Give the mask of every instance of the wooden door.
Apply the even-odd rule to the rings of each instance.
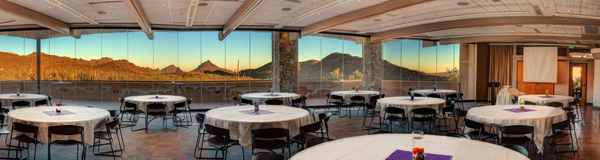
[[[541,94],[541,95],[545,94],[545,92],[547,89],[552,96],[554,93],[554,84],[552,83],[541,83],[523,82],[523,62],[518,60],[517,65],[518,69],[517,82],[517,88],[518,90],[527,94]]]
[[[570,94],[571,96],[575,95],[573,93],[575,89],[573,85],[574,83],[574,76],[576,75],[580,75],[581,77],[581,101],[584,105],[586,103],[587,83],[587,64],[584,63],[578,64],[575,63],[570,65],[571,74],[570,75],[570,83],[569,81],[570,87]],[[574,66],[575,67],[581,68],[578,70],[574,70]],[[579,72],[580,73],[575,73],[575,72]]]

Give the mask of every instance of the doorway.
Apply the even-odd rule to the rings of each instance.
[[[587,64],[576,63],[572,63],[570,66],[570,76],[569,95],[570,95],[576,98],[581,98],[581,102],[582,104],[586,104],[586,100],[587,72]]]

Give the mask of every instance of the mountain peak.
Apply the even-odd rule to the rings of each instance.
[[[164,73],[169,73],[180,72],[184,72],[181,69],[172,64],[160,70]]]
[[[195,69],[192,71],[210,71],[210,72],[218,70],[225,70],[221,68],[214,64],[209,60],[208,60],[206,61],[200,65]]]

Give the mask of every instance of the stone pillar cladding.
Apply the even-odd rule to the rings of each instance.
[[[371,42],[367,41],[366,43],[363,43],[363,78],[362,76],[363,89],[366,90],[381,91],[383,71],[382,47],[382,42]]]
[[[298,32],[276,32],[276,31],[272,33],[272,63],[273,87],[274,91],[279,92],[284,92],[297,93],[299,88],[298,65]]]

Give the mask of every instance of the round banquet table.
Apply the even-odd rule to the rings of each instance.
[[[574,101],[574,98],[569,96],[557,95],[549,95],[547,98],[546,95],[522,95],[524,96],[519,96],[519,102],[524,101],[528,101],[536,103],[538,105],[546,105],[547,103],[554,102],[559,102],[563,103],[563,107],[566,107],[570,104],[568,103]]]
[[[415,90],[411,92],[416,93],[418,93],[424,95],[422,96],[426,96],[430,94],[436,94],[440,95],[442,99],[446,99],[446,95],[452,94],[456,94],[457,92],[456,90],[438,89],[435,90],[435,91],[432,89],[423,89],[419,90]]]
[[[529,105],[525,105],[525,108],[535,110],[532,111],[516,113],[504,110],[507,109],[519,108],[519,105],[496,105],[494,106],[487,106],[477,107],[469,109],[466,118],[477,122],[489,124],[493,124],[505,126],[516,125],[526,125],[534,127],[534,141],[540,152],[543,151],[543,142],[545,136],[553,135],[551,125],[568,119],[564,110],[560,108],[543,106]]]
[[[12,122],[18,122],[39,127],[39,132],[37,140],[45,144],[48,144],[48,126],[73,125],[84,127],[84,142],[89,145],[93,145],[93,140],[94,130],[99,129],[105,130],[104,125],[111,120],[110,114],[107,110],[80,106],[63,106],[61,107],[63,115],[49,115],[43,112],[55,112],[56,106],[50,106],[46,107],[35,107],[15,109],[9,112],[7,118],[8,124],[7,128],[12,128]],[[69,136],[61,136],[53,135],[52,140],[74,140],[81,141],[81,135]],[[17,133],[13,133],[13,135],[20,135]],[[74,114],[64,114],[70,112]],[[27,136],[33,136],[32,134]]]
[[[273,128],[288,128],[291,136],[299,132],[299,127],[310,124],[311,122],[308,111],[299,108],[280,105],[260,105],[259,107],[261,111],[268,111],[273,112],[268,114],[252,115],[241,112],[244,111],[253,111],[254,107],[252,106],[242,106],[220,107],[215,109],[209,110],[206,114],[205,124],[209,124],[218,127],[228,129],[230,130],[230,136],[238,139],[243,147],[250,149],[251,147],[251,131],[256,129]]]
[[[437,98],[421,97],[414,97],[414,100],[410,100],[410,97],[406,96],[400,96],[396,97],[390,97],[379,99],[376,104],[376,108],[374,108],[378,111],[381,111],[380,116],[384,116],[386,107],[391,107],[400,108],[405,110],[405,112],[409,112],[414,109],[421,108],[432,108],[438,111],[441,111],[441,108],[445,107],[446,103],[446,100]]]
[[[412,151],[412,134],[377,134],[371,135],[358,136],[334,140],[317,145],[306,149],[294,155],[290,160],[331,160],[335,159],[354,160],[384,160],[396,150]],[[428,135],[424,135],[423,139],[425,147],[425,153],[439,154],[446,155],[451,155],[453,160],[528,160],[528,158],[517,152],[501,146],[479,141],[461,138],[457,138],[444,136]],[[412,157],[408,157],[405,159],[412,159]]]
[[[290,106],[292,105],[291,102],[294,99],[300,98],[300,95],[299,95],[295,93],[290,93],[274,92],[272,96],[270,93],[250,93],[241,95],[241,98],[248,99],[253,100],[251,101],[259,102],[259,104],[263,104],[266,100],[278,99],[283,101],[285,105]]]
[[[30,106],[35,106],[35,101],[43,100],[47,100],[49,96],[45,95],[35,94],[27,94],[21,93],[18,97],[15,92],[10,94],[0,94],[0,99],[3,105],[8,106],[12,106],[13,101],[14,102],[21,101],[26,101],[30,102]]]
[[[380,95],[380,92],[376,91],[360,90],[358,92],[355,90],[350,90],[346,91],[339,91],[331,92],[331,95],[335,95],[343,97],[348,101],[350,101],[350,97],[357,96],[363,96],[368,101],[371,96],[375,96]]]
[[[166,104],[167,110],[168,111],[169,111],[173,110],[174,106],[175,103],[186,102],[186,98],[181,96],[163,95],[159,95],[159,98],[154,97],[157,95],[144,95],[140,96],[134,96],[126,97],[123,101],[137,104],[137,108],[142,111],[145,112],[147,111],[147,105],[150,104],[155,103],[159,103]]]

